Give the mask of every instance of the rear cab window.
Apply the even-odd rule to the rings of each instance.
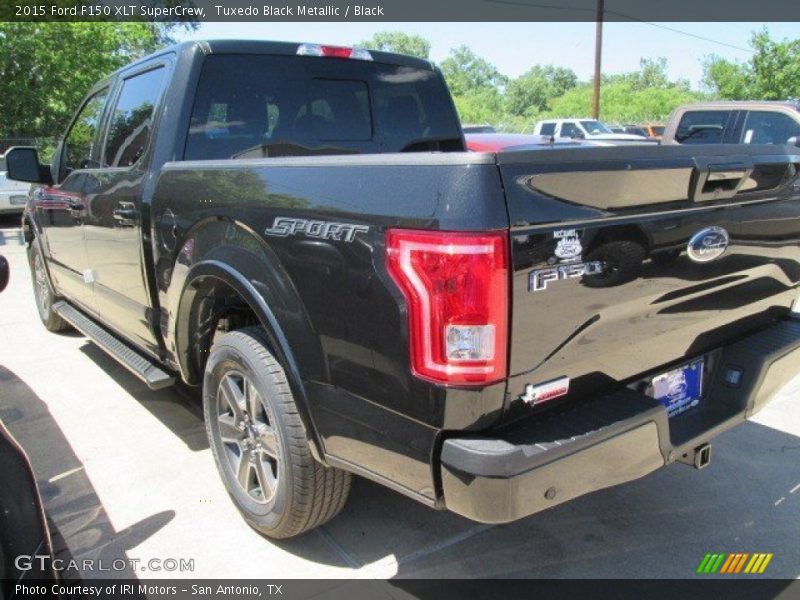
[[[564,122],[561,126],[559,134],[559,137],[564,138],[572,138],[581,133],[582,133],[578,126],[573,122]]]
[[[685,112],[678,125],[675,136],[675,141],[682,144],[718,144],[723,143],[726,131],[732,124],[732,110],[697,110]]]
[[[296,56],[219,54],[206,57],[195,97],[183,159],[191,160],[439,150],[446,151],[464,151],[461,130],[446,87],[440,75],[431,70],[366,61]]]
[[[749,144],[785,144],[791,137],[800,136],[800,115],[795,119],[781,112],[769,111],[748,111],[742,133],[742,143]]]

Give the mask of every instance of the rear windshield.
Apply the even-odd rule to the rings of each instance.
[[[463,151],[460,126],[441,76],[433,71],[364,61],[309,57],[250,55],[217,55],[206,58],[196,95],[185,151],[186,160],[334,154],[443,150]]]

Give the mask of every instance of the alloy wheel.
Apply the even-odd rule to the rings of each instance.
[[[50,292],[47,280],[47,277],[41,256],[38,252],[34,256],[34,277],[36,289],[35,290],[40,310],[45,315],[49,309],[49,304]]]
[[[278,442],[267,406],[251,381],[239,371],[228,371],[221,379],[217,393],[217,423],[227,465],[235,480],[251,499],[259,503],[267,503],[275,496],[278,484],[278,463],[279,457]]]

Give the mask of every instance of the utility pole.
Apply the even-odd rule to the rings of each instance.
[[[601,66],[601,64],[604,4],[604,0],[597,0],[596,27],[595,54],[593,87],[592,110],[592,118],[599,119],[600,107]]]

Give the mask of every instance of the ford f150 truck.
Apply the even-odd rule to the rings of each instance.
[[[346,502],[352,473],[372,479],[431,507],[450,510],[480,522],[509,522],[601,488],[637,479],[670,462],[708,465],[711,438],[755,413],[800,369],[800,324],[793,312],[800,280],[800,148],[785,146],[562,147],[550,144],[515,152],[467,152],[454,106],[440,71],[426,61],[384,53],[309,44],[217,41],[179,44],[128,66],[96,85],[79,108],[50,166],[41,165],[33,148],[13,148],[6,156],[11,177],[34,183],[23,219],[38,311],[48,330],[76,327],[155,389],[181,381],[201,388],[207,431],[216,464],[229,493],[249,524],[272,538],[294,536],[332,518]]]

